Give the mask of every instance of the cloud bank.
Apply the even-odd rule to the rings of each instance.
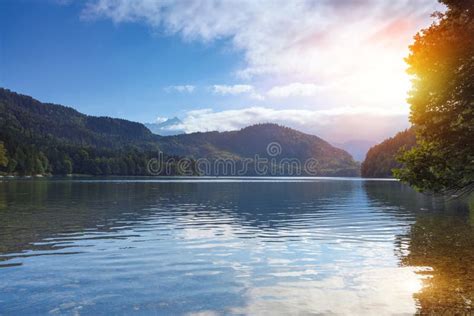
[[[315,96],[318,92],[320,90],[318,86],[314,84],[306,84],[295,82],[297,83],[293,83],[281,86],[275,86],[270,89],[266,94],[272,97],[283,98],[293,96],[300,96],[304,97]]]
[[[82,14],[87,18],[106,18],[118,23],[138,22],[147,24],[158,32],[180,37],[186,41],[210,42],[219,40],[242,54],[244,61],[236,63],[239,67],[234,75],[243,84],[233,85],[222,84],[211,86],[209,90],[215,95],[254,98],[263,106],[228,110],[203,109],[186,112],[180,125],[173,128],[190,132],[214,130],[233,130],[257,123],[274,122],[317,135],[333,142],[342,142],[354,139],[379,141],[407,127],[409,109],[406,98],[410,82],[403,59],[408,53],[408,47],[417,31],[431,23],[431,12],[445,9],[435,0],[302,0],[286,1],[264,0],[206,0],[184,1],[158,0],[89,0]],[[297,109],[298,103],[305,106]]]
[[[287,85],[292,82],[301,82],[315,84],[322,87],[322,97],[331,100],[334,105],[370,106],[388,108],[403,106],[407,112],[405,97],[410,84],[403,58],[408,52],[407,48],[416,32],[430,23],[430,12],[444,9],[435,0],[401,0],[397,1],[375,0],[297,0],[291,1],[255,0],[207,0],[185,1],[153,0],[89,0],[82,15],[87,18],[108,18],[117,23],[126,22],[139,22],[148,24],[156,30],[172,35],[177,34],[185,40],[207,42],[218,40],[225,40],[235,49],[243,53],[244,64],[237,72],[238,76],[255,80],[274,81],[274,85]],[[285,90],[275,88],[271,94],[277,96],[292,95],[292,89],[307,95],[314,95],[312,88],[294,86]]]
[[[406,115],[394,112],[388,115],[384,112],[370,112],[366,110],[354,108],[339,108],[328,110],[305,110],[291,109],[281,110],[264,107],[249,107],[247,108],[219,111],[211,109],[204,109],[188,111],[181,120],[183,123],[168,127],[172,130],[181,131],[188,133],[203,131],[222,131],[237,130],[253,124],[264,123],[275,123],[294,128],[301,131],[319,136],[334,143],[340,143],[350,140],[361,139],[379,141],[409,126]],[[372,125],[370,130],[363,128],[368,124]]]

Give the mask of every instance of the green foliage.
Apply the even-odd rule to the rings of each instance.
[[[401,167],[401,163],[396,160],[396,158],[400,153],[413,147],[416,144],[415,131],[411,128],[399,133],[393,137],[386,140],[379,144],[372,147],[368,152],[364,161],[361,166],[361,175],[365,177],[384,178],[393,176],[393,170]]]
[[[7,166],[9,161],[7,155],[6,148],[5,150],[4,143],[2,142],[0,142],[0,167],[5,167]]]
[[[20,138],[20,142],[28,142],[28,139],[36,139],[41,138],[47,141],[49,139],[79,146],[90,146],[117,149],[127,145],[150,149],[156,149],[156,141],[159,137],[153,134],[142,124],[125,120],[106,117],[96,117],[84,115],[71,108],[59,105],[40,102],[28,96],[22,95],[0,88],[0,129],[17,133]]]
[[[26,175],[45,174],[55,174],[62,175],[74,173],[78,174],[101,175],[147,175],[147,163],[150,158],[155,158],[159,147],[156,142],[159,137],[154,135],[141,124],[118,119],[91,117],[82,114],[70,108],[58,105],[42,103],[28,96],[20,95],[4,89],[0,89],[0,155],[0,166],[1,170],[10,174]],[[171,168],[171,175],[178,172]]]
[[[407,60],[409,67],[408,72],[414,76],[412,89],[410,93],[411,115],[410,119],[416,129],[418,144],[399,159],[405,166],[396,171],[396,176],[420,190],[438,192],[470,190],[474,184],[474,17],[473,1],[444,0],[449,9],[443,14],[437,13],[437,22],[415,36],[415,42],[410,48],[411,52]]]
[[[244,159],[251,159],[247,175],[255,174],[255,155],[269,160],[274,158],[277,162],[285,158],[299,159],[302,164],[309,158],[318,159],[319,175],[344,176],[357,176],[359,171],[359,166],[348,153],[331,145],[318,137],[274,124],[263,124],[251,126],[238,131],[228,132],[213,132],[163,137],[153,134],[141,124],[119,119],[87,116],[67,107],[51,104],[44,104],[28,96],[20,95],[4,89],[0,89],[0,140],[4,140],[11,163],[4,167],[6,172],[18,174],[67,174],[71,173],[97,175],[147,175],[147,163],[150,158],[156,158],[159,150],[168,154],[164,160],[175,157],[175,162],[169,163],[170,175],[179,173],[176,162],[181,157],[217,159],[232,159],[239,167]],[[272,142],[279,142],[283,151],[276,157],[267,155],[267,145]],[[279,170],[278,176],[286,171]],[[288,174],[296,174],[293,169]]]
[[[250,126],[237,131],[197,133],[163,137],[158,140],[159,145],[165,152],[177,155],[199,158],[220,159],[231,159],[237,161],[244,159],[252,160],[249,169],[250,174],[255,170],[254,161],[255,156],[269,160],[274,159],[277,163],[286,158],[297,159],[303,163],[310,158],[318,160],[318,174],[326,176],[359,176],[359,164],[345,151],[335,147],[317,136],[306,134],[287,127],[267,123]],[[281,153],[275,156],[268,156],[267,147],[272,141],[278,143],[281,147]],[[281,175],[286,173],[280,169],[276,174]]]

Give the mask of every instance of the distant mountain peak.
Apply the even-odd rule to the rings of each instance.
[[[144,125],[153,133],[158,135],[167,136],[181,134],[185,133],[185,131],[181,129],[175,127],[179,125],[184,123],[177,117],[175,115],[174,117],[166,119],[165,121],[153,123],[145,123]]]
[[[174,116],[175,117],[169,118],[165,121],[159,124],[164,126],[171,125],[181,124],[183,123],[178,117]]]

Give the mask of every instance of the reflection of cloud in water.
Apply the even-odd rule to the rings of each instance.
[[[320,281],[305,281],[283,282],[273,286],[256,287],[247,291],[248,304],[244,307],[232,309],[232,313],[255,315],[267,314],[270,310],[274,314],[290,314],[311,313],[365,315],[396,314],[412,314],[416,312],[416,307],[413,294],[421,288],[421,277],[415,273],[416,269],[412,268],[386,268],[365,270],[350,275],[329,277]]]
[[[284,243],[266,242],[262,240],[239,239],[239,226],[220,224],[218,228],[210,227],[205,230],[192,227],[187,227],[179,232],[181,238],[194,241],[189,247],[196,249],[204,245],[213,244],[213,252],[206,255],[213,257],[212,263],[217,267],[229,267],[244,292],[244,305],[237,307],[229,307],[228,312],[239,314],[266,314],[270,312],[278,314],[293,314],[306,313],[378,315],[383,314],[412,314],[416,312],[416,304],[413,295],[420,290],[422,284],[419,269],[410,267],[401,268],[397,267],[397,258],[394,253],[392,243],[394,236],[386,236],[386,242],[365,242],[364,244],[349,242],[347,238],[331,244],[326,241],[302,238]],[[219,235],[223,238],[220,246],[225,249],[218,250],[215,237]],[[219,255],[229,252],[224,248],[233,248],[232,253],[227,258]],[[313,227],[311,235],[321,235],[317,227]],[[213,315],[214,311],[206,311],[202,314]],[[222,260],[214,260],[218,257]]]
[[[191,312],[206,315],[235,313],[258,314],[331,314],[406,314],[435,311],[451,306],[450,311],[463,311],[472,297],[472,262],[473,250],[472,225],[463,209],[448,207],[449,212],[397,182],[317,180],[305,183],[150,183],[132,182],[94,183],[69,181],[17,182],[3,185],[9,207],[2,211],[0,254],[9,266],[3,265],[0,291],[4,293],[1,309],[14,315],[20,305],[26,314],[69,313],[100,314],[106,309],[111,314],[184,314]],[[419,271],[419,266],[431,266],[431,271]],[[428,275],[432,278],[424,280],[424,287],[420,290],[420,280]],[[64,246],[70,251],[64,254]]]

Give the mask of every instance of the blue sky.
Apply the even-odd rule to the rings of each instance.
[[[239,62],[239,55],[234,51],[226,48],[218,41],[210,43],[184,42],[179,37],[156,33],[143,23],[115,24],[107,20],[85,21],[80,15],[82,4],[60,5],[52,1],[20,1],[1,2],[0,23],[2,43],[0,64],[1,74],[1,86],[33,96],[38,99],[72,106],[86,114],[116,116],[141,121],[153,121],[156,116],[168,116],[178,114],[182,110],[194,108],[205,105],[199,102],[208,97],[202,93],[170,93],[165,87],[172,85],[190,84],[206,86],[217,82],[232,82],[231,73]]]
[[[200,0],[193,1],[115,0],[89,0],[85,1],[63,0],[3,0],[0,4],[0,86],[32,96],[37,99],[71,106],[86,114],[118,117],[147,123],[177,115],[184,123],[176,127],[191,132],[201,130],[230,130],[256,123],[275,122],[313,133],[335,142],[356,139],[380,140],[407,126],[408,106],[405,101],[410,79],[404,72],[403,58],[408,52],[407,47],[416,31],[430,23],[430,13],[441,8],[435,1],[428,0],[388,2],[379,0],[341,1],[336,2],[303,0],[292,1]],[[367,129],[366,119],[374,123]]]

